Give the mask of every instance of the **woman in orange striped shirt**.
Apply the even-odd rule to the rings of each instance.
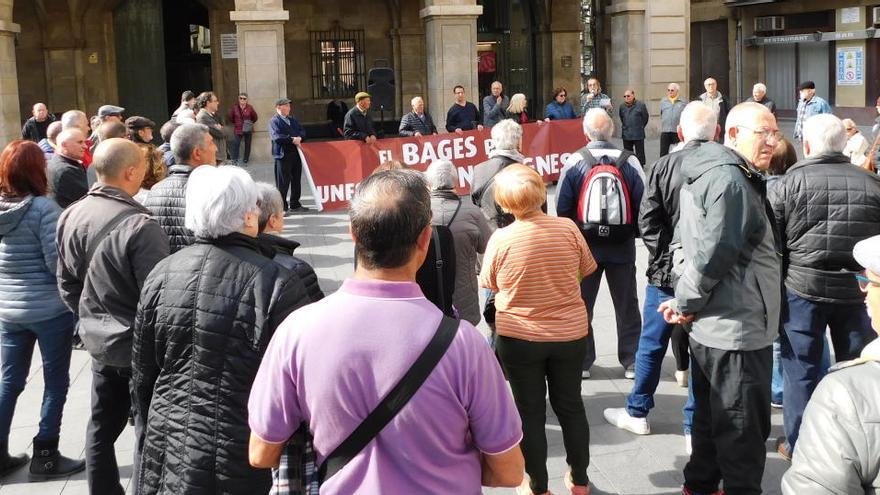
[[[548,494],[547,447],[545,432],[545,397],[548,387],[550,403],[561,425],[570,470],[564,478],[573,495],[589,495],[589,428],[581,396],[581,366],[586,350],[587,312],[580,295],[579,279],[596,271],[596,264],[581,233],[570,219],[548,216],[540,210],[546,199],[546,190],[541,177],[531,168],[514,163],[495,175],[495,199],[503,210],[515,215],[515,222],[496,231],[489,240],[480,276],[480,285],[497,292],[495,301],[496,311],[497,351],[510,383],[523,425],[522,447],[530,480],[518,489],[520,494]]]

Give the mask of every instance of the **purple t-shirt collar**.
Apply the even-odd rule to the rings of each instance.
[[[355,279],[351,278],[345,280],[342,285],[340,290],[352,295],[375,298],[396,299],[425,298],[420,288],[416,282],[404,282],[377,280],[373,280]]]

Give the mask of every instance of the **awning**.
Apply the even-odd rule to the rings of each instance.
[[[804,42],[825,42],[845,40],[880,38],[880,30],[873,28],[863,30],[831,32],[819,32],[807,34],[803,34],[772,36],[756,36],[748,38],[744,40],[746,46],[770,45],[781,44],[788,44]]]
[[[761,4],[775,3],[780,0],[725,0],[724,5],[728,7],[736,7]]]

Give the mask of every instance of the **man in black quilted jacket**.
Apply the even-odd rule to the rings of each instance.
[[[90,494],[122,495],[125,491],[120,483],[114,444],[126,426],[131,407],[129,388],[132,358],[132,329],[140,293],[147,276],[158,262],[169,253],[168,238],[146,209],[131,197],[138,192],[146,171],[145,158],[138,146],[128,140],[114,138],[102,141],[96,149],[92,166],[97,170],[98,182],[84,198],[67,208],[59,219],[57,233],[58,264],[57,277],[62,300],[79,319],[79,334],[92,359],[91,416],[88,425],[86,444],[86,471]],[[45,452],[44,469],[49,470],[57,461],[57,444],[38,449]]]
[[[795,448],[805,407],[822,376],[821,359],[825,344],[825,329],[829,326],[837,362],[857,358],[865,346],[875,337],[864,302],[864,296],[854,275],[862,269],[852,256],[853,246],[861,240],[880,234],[880,177],[852,165],[842,152],[848,138],[842,121],[829,113],[809,117],[803,128],[804,159],[792,166],[769,197],[782,239],[784,262],[784,280],[788,310],[783,312],[784,331],[781,336],[784,383],[784,414],[785,438],[779,441],[778,452],[788,458]]]
[[[207,126],[200,124],[183,124],[171,136],[171,149],[175,158],[175,165],[168,167],[168,176],[153,187],[144,203],[169,237],[172,254],[193,243],[195,239],[191,231],[184,226],[186,186],[191,172],[198,166],[215,164],[217,148]]]

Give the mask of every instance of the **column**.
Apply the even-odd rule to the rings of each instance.
[[[4,147],[11,141],[20,137],[21,125],[21,119],[19,103],[19,96],[14,39],[16,34],[20,32],[20,26],[11,22],[11,0],[4,1],[0,0],[0,13],[7,10],[9,15],[0,17],[0,146]]]
[[[265,163],[272,162],[268,130],[268,123],[275,112],[274,102],[279,98],[288,96],[287,89],[284,38],[284,24],[289,18],[289,12],[283,9],[281,0],[235,0],[237,10],[230,12],[230,19],[236,23],[238,47],[239,91],[248,93],[250,103],[258,113],[259,121],[255,127],[252,144],[251,161]]]
[[[446,110],[454,103],[453,87],[457,85],[465,87],[469,100],[480,106],[478,90],[477,61],[477,42],[476,19],[482,12],[482,6],[475,5],[475,0],[470,0],[464,3],[460,0],[425,0],[426,7],[420,11],[420,16],[425,22],[427,93],[433,112],[433,117],[438,129],[445,129]]]
[[[670,82],[677,82],[681,87],[681,95],[686,98],[689,93],[689,48],[690,0],[667,0],[663,2],[655,2],[635,0],[614,0],[605,12],[609,13],[612,36],[608,67],[606,71],[609,80],[605,85],[615,97],[622,100],[623,91],[630,86],[635,90],[637,98],[645,102],[651,115],[646,131],[650,139],[659,136],[659,103],[666,93],[665,89]]]

